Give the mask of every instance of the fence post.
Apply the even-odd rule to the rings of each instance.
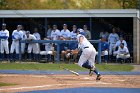
[[[57,56],[56,54],[57,58],[57,63],[60,63],[60,58],[59,60],[60,56],[60,53],[59,55],[60,51],[60,43],[57,43]]]
[[[98,47],[98,63],[101,63],[101,42],[99,40]]]

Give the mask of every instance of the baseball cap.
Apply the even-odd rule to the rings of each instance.
[[[77,26],[75,25],[71,26],[77,28]]]
[[[54,24],[53,27],[57,27],[58,26]]]
[[[30,34],[30,31],[26,31],[26,34]]]
[[[85,27],[87,28],[87,25],[82,26]]]
[[[63,24],[63,26],[67,26],[67,24]]]
[[[6,26],[5,22],[4,24],[3,22],[2,26]]]
[[[21,27],[23,25],[17,25],[17,27]]]

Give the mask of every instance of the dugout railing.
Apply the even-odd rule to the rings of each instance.
[[[65,43],[69,43],[67,44],[73,43],[78,41],[74,40],[64,40],[66,41],[58,40],[36,40],[30,41],[30,42],[25,40],[21,40],[19,43],[19,61],[21,62],[22,57],[21,54],[21,43],[56,43],[57,45],[57,51],[56,49],[57,53],[56,51],[57,55],[56,53],[57,61],[56,59],[57,63],[60,63],[60,44]],[[98,63],[101,63],[101,45],[100,40],[88,40],[92,43],[97,43],[98,45],[98,53],[97,57]]]

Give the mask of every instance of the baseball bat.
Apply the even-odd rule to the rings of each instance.
[[[72,73],[73,74],[79,76],[79,73],[76,72],[72,70],[65,68],[61,66],[59,67],[61,68]]]

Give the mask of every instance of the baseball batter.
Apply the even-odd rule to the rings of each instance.
[[[8,42],[9,44],[8,40],[9,36],[9,32],[6,28],[6,24],[4,22],[2,25],[2,30],[0,32],[1,44],[0,42],[1,50],[0,49],[1,56],[1,60],[5,59],[4,58],[4,49],[6,53],[7,61],[9,58],[9,49]]]
[[[18,25],[16,30],[13,31],[12,36],[12,43],[10,51],[11,58],[10,61],[12,61],[16,59],[14,59],[13,58],[13,54],[15,50],[16,53],[16,58],[17,61],[19,58],[19,39],[20,41],[23,37],[23,32],[21,30],[21,25]]]
[[[85,68],[90,70],[89,75],[90,75],[94,74],[92,73],[95,72],[97,76],[96,79],[96,80],[100,80],[101,79],[101,75],[100,74],[95,67],[95,61],[96,51],[93,45],[86,39],[84,35],[79,34],[79,30],[78,33],[77,37],[78,43],[78,50],[79,48],[82,52],[82,53],[78,62],[78,65]]]

